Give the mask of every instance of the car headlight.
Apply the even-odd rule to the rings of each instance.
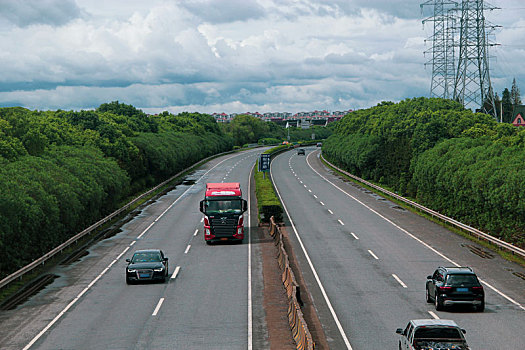
[[[162,267],[161,268],[157,268],[153,270],[156,272],[161,272],[165,269]]]
[[[136,272],[136,269],[128,269],[127,271],[131,273]]]

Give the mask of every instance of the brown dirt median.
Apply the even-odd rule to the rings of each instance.
[[[296,349],[288,320],[288,309],[289,301],[281,278],[282,272],[277,262],[278,251],[269,233],[269,227],[263,226],[259,232],[261,240],[263,267],[264,289],[264,298],[263,305],[266,313],[266,317],[270,346],[271,349],[279,350]],[[302,276],[298,268],[296,259],[289,241],[288,234],[285,227],[281,227],[285,248],[289,256],[289,261],[297,282],[300,286],[301,298],[304,304],[302,307],[303,314],[315,344],[315,349],[329,349],[326,338]]]

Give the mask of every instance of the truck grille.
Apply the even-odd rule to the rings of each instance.
[[[236,233],[235,232],[238,220],[237,218],[221,217],[218,217],[211,219],[211,223],[210,221],[212,232],[217,236],[230,236]]]

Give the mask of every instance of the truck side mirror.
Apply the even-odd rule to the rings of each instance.
[[[247,211],[248,209],[247,201],[243,199],[242,202],[243,200],[242,204],[243,208],[243,212]]]
[[[201,200],[200,203],[200,210],[203,214],[204,212],[204,200]]]
[[[397,330],[396,328],[396,333],[399,334],[403,334],[403,329],[402,328],[398,328]]]

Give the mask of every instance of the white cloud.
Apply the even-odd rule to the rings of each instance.
[[[0,43],[0,106],[21,105],[33,109],[64,109],[95,108],[102,103],[117,100],[151,111],[245,112],[249,110],[262,112],[276,110],[292,112],[313,109],[339,110],[366,107],[381,101],[428,95],[431,74],[424,64],[429,58],[423,56],[428,28],[422,29],[419,3],[401,1],[327,0],[152,0],[147,2],[140,0],[107,1],[103,0],[47,1],[54,9],[47,9],[35,0],[24,2],[0,0],[0,4],[8,3],[8,7],[0,11],[0,29],[3,39]],[[496,92],[508,86],[515,75],[519,84],[525,80],[525,69],[521,63],[525,57],[525,48],[521,42],[525,32],[525,17],[521,11],[501,9],[509,14],[508,18],[499,14],[493,19],[506,21],[497,38],[502,45],[491,50],[497,57],[492,66]],[[6,20],[8,13],[17,13],[19,19]],[[510,6],[520,7],[519,0],[509,0]]]

